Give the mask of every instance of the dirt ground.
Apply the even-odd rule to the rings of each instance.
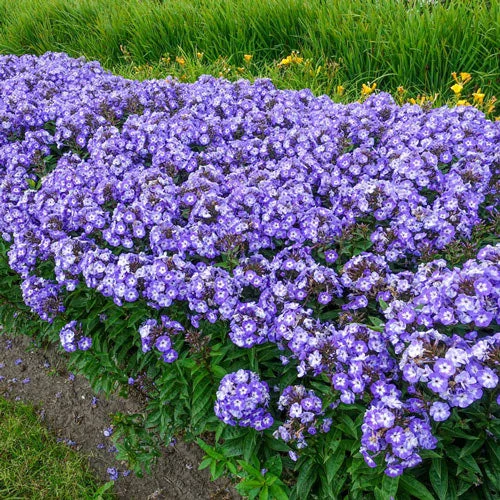
[[[105,432],[110,426],[110,415],[119,411],[123,413],[136,413],[140,408],[140,403],[132,398],[126,399],[118,397],[105,398],[94,394],[84,378],[70,374],[65,367],[65,361],[55,349],[36,349],[28,337],[11,337],[0,331],[0,394],[11,400],[18,400],[35,405],[42,419],[59,440],[89,457],[90,464],[97,476],[105,482],[109,480],[108,468],[116,468],[120,476],[115,482],[114,491],[120,499],[131,500],[175,499],[190,500],[214,499],[221,500],[240,498],[226,480],[210,482],[208,470],[198,471],[198,466],[204,454],[196,445],[180,442],[165,448],[151,475],[139,478],[132,473],[128,474],[126,464],[116,461],[111,438],[105,436]]]

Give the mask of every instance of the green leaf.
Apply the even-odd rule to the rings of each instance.
[[[304,499],[308,498],[309,493],[312,487],[316,480],[319,469],[314,461],[315,460],[310,459],[301,466],[298,477],[296,485],[296,489],[298,498]]]
[[[212,480],[215,480],[216,470],[218,464],[219,463],[215,460],[211,462],[210,467],[210,471]]]
[[[460,457],[460,449],[455,446],[449,446],[446,448],[446,452],[451,459],[463,470],[470,471],[481,476],[481,471],[476,461],[471,455]]]
[[[206,444],[205,442],[198,438],[196,441],[197,441],[197,443],[208,456],[211,457],[216,460],[220,460],[225,459],[223,455],[217,452],[216,452],[214,448]]]
[[[264,464],[264,468],[268,470],[269,472],[270,473],[275,475],[276,476],[280,477],[282,472],[282,461],[280,456],[276,455],[268,459]]]
[[[486,463],[482,466],[484,467],[485,474],[488,479],[488,482],[492,484],[493,488],[499,491],[500,491],[500,470],[497,468],[488,463]]]
[[[462,458],[466,457],[467,455],[471,455],[473,454],[482,447],[484,446],[485,441],[481,439],[476,440],[478,441],[473,441],[468,443],[462,448],[460,452],[459,457]]]
[[[429,471],[429,475],[430,481],[434,490],[438,496],[439,500],[446,500],[448,491],[448,471],[445,459],[432,459],[432,463]]]
[[[351,436],[355,439],[357,440],[358,436],[359,429],[355,424],[353,420],[348,415],[344,413],[344,414],[339,415],[339,419],[342,423],[336,426],[341,429],[347,434]]]
[[[247,462],[243,460],[237,460],[237,462],[243,470],[247,472],[249,474],[254,477],[262,478],[259,482],[259,484],[263,484],[264,480],[260,471],[251,465]]]
[[[275,483],[275,484],[271,485],[269,489],[270,495],[271,493],[271,498],[275,500],[287,500],[290,498],[289,497],[283,489],[282,487]]]
[[[402,475],[399,482],[400,486],[409,494],[419,500],[435,500],[435,498],[423,484],[411,475]]]
[[[382,480],[382,489],[384,493],[386,498],[396,497],[396,494],[398,490],[400,477],[398,477],[392,478],[386,475],[385,474]]]
[[[341,445],[334,454],[327,461],[324,466],[328,483],[331,484],[337,472],[344,462],[345,460],[345,449]]]
[[[254,455],[254,451],[256,446],[256,433],[252,431],[249,431],[247,435],[245,436],[243,444],[243,458],[247,461],[249,461],[252,456]]]
[[[227,370],[224,368],[218,365],[212,365],[211,368],[212,371],[215,376],[222,379],[227,373]]]
[[[259,500],[268,500],[269,498],[269,490],[267,485],[264,485],[259,494]]]
[[[341,492],[344,487],[345,482],[346,483],[348,476],[347,474],[343,474],[341,475],[336,477],[334,482],[331,485],[332,495],[340,495]]]
[[[198,469],[198,470],[202,470],[208,467],[211,463],[213,459],[210,457],[206,457],[208,458],[203,459],[201,463],[199,464]]]
[[[215,435],[215,439],[217,443],[218,442],[224,429],[226,426],[225,424],[221,422],[217,427]]]
[[[217,465],[215,469],[215,473],[212,475],[212,479],[215,480],[222,476],[224,474],[225,470],[225,462],[221,461],[222,462],[218,462]]]
[[[265,445],[268,449],[280,452],[288,452],[290,448],[288,448],[290,447],[283,442],[285,441],[278,440],[274,438],[267,438],[265,441]]]
[[[473,484],[473,483],[468,482],[461,480],[460,480],[458,484],[457,495],[459,497],[465,493],[466,491],[470,489]]]
[[[237,485],[236,486],[237,491],[243,494],[255,488],[259,488],[260,489],[264,483],[255,479],[245,479],[245,480],[241,482]]]
[[[94,500],[99,500],[103,499],[102,494],[114,487],[114,481],[109,481],[97,489],[94,495]]]
[[[496,462],[497,465],[500,466],[500,449],[495,441],[487,440],[486,442],[489,453],[490,460]]]
[[[429,450],[423,449],[425,450],[421,450],[419,453],[423,459],[428,459],[433,458],[442,459],[442,454],[438,453],[433,450]]]
[[[372,325],[376,327],[384,327],[385,324],[384,321],[377,317],[371,316],[369,316],[369,317],[371,324]]]

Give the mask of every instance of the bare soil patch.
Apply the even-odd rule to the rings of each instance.
[[[215,499],[222,500],[240,498],[226,479],[210,482],[208,470],[199,471],[198,466],[204,454],[195,444],[179,442],[172,446],[165,447],[151,475],[140,478],[132,473],[128,474],[126,464],[116,460],[112,440],[103,433],[110,427],[111,415],[117,412],[136,413],[141,410],[141,402],[132,396],[126,399],[116,396],[107,399],[103,396],[94,394],[87,381],[82,377],[73,375],[67,371],[65,357],[52,347],[37,349],[29,338],[22,336],[11,337],[3,333],[0,337],[0,394],[10,400],[17,400],[35,405],[42,420],[58,439],[89,457],[89,462],[96,475],[105,482],[109,480],[108,468],[116,468],[120,477],[116,480],[114,491],[119,499],[173,499],[186,500]]]

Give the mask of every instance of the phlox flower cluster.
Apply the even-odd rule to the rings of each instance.
[[[252,371],[239,369],[237,372],[230,373],[224,376],[220,383],[216,396],[217,397],[214,409],[216,416],[225,423],[234,426],[251,427],[259,431],[265,430],[273,425],[274,421],[271,415],[267,410],[269,403],[269,388],[266,382],[261,381],[259,376]]]
[[[409,384],[409,388],[415,391],[418,385],[425,385],[441,399],[431,409],[431,416],[438,421],[446,420],[449,415],[449,406],[465,408],[481,398],[485,389],[497,388],[500,348],[500,334],[486,335],[485,331],[493,322],[498,323],[498,316],[500,281],[500,245],[486,246],[478,252],[477,258],[467,261],[462,268],[448,269],[444,260],[438,260],[420,266],[412,278],[410,286],[403,294],[396,292],[384,313],[387,319],[385,330],[399,357],[399,367],[403,380]],[[462,336],[454,332],[458,324],[466,329]],[[445,334],[447,328],[452,331]]]
[[[160,323],[155,319],[147,319],[139,328],[139,333],[141,338],[142,348],[142,352],[149,352],[153,346],[162,354],[162,360],[170,364],[177,359],[178,355],[177,351],[173,349],[171,336],[184,331],[184,329],[180,323],[172,320],[167,316],[163,315]]]
[[[383,451],[386,465],[385,473],[392,478],[401,475],[404,469],[418,465],[422,460],[419,449],[435,449],[438,440],[433,436],[431,427],[427,413],[423,409],[422,401],[417,398],[410,398],[403,404],[396,399],[402,394],[391,384],[379,384],[379,390],[384,390],[393,397],[389,399],[380,398],[369,407],[365,414],[362,426],[361,453],[369,466],[376,467],[375,457]]]
[[[145,321],[139,330],[143,351],[158,351],[167,363],[176,359],[171,337],[184,329],[161,313],[178,302],[187,306],[192,327],[223,320],[229,327],[229,338],[240,349],[269,342],[275,344],[283,362],[297,364],[297,378],[327,376],[337,402],[367,404],[361,449],[368,463],[384,454],[389,474],[395,475],[420,460],[418,450],[436,446],[429,434],[432,422],[447,420],[453,407],[466,408],[488,391],[497,391],[499,363],[500,244],[487,245],[457,269],[437,256],[460,239],[468,239],[479,224],[498,220],[500,122],[489,122],[479,110],[469,107],[426,109],[416,105],[398,106],[389,94],[371,94],[363,103],[335,104],[327,96],[315,97],[309,90],[279,91],[267,80],[231,82],[206,76],[189,85],[171,79],[133,82],[107,73],[97,64],[50,52],[42,56],[0,56],[0,235],[10,243],[9,264],[21,276],[24,301],[48,322],[63,310],[63,298],[79,286],[90,287],[119,305],[139,301],[145,304]],[[219,392],[216,412],[227,423],[268,428],[267,391],[248,374],[242,383],[231,375]],[[280,408],[287,415],[278,435],[303,446],[324,419],[322,412],[302,407],[308,389],[286,388]],[[230,406],[239,384],[260,387],[261,397],[237,399],[242,408]],[[299,406],[313,423],[298,436]],[[78,346],[70,337],[76,325],[63,328],[67,346]],[[245,411],[247,401],[250,408],[260,408],[256,422]]]
[[[60,340],[61,344],[65,351],[69,352],[73,352],[77,350],[80,350],[84,351],[90,349],[92,345],[92,338],[83,335],[81,325],[78,325],[76,321],[71,321],[62,328],[60,332]]]
[[[52,322],[54,318],[57,314],[65,311],[60,294],[62,286],[56,283],[52,283],[41,277],[33,276],[29,276],[22,282],[21,287],[24,302],[45,321]]]
[[[317,396],[313,390],[307,390],[302,384],[285,388],[280,397],[278,403],[278,409],[286,412],[286,418],[283,423],[274,432],[274,437],[279,438],[287,442],[295,442],[298,449],[307,447],[306,436],[314,435],[318,432],[329,432],[332,422],[331,418],[321,418],[324,414],[322,407],[322,400]]]

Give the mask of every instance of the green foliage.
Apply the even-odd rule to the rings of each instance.
[[[85,459],[66,446],[56,443],[55,439],[39,421],[34,408],[20,403],[12,403],[0,398],[0,497],[7,499],[21,498],[40,499],[55,498],[62,499],[84,498],[97,500],[114,498],[110,491],[113,481],[100,486],[91,474]]]
[[[200,463],[199,469],[210,468],[212,479],[216,479],[224,474],[239,481],[236,488],[239,493],[246,497],[264,499],[289,499],[289,488],[282,480],[283,463],[281,455],[271,455],[264,461],[260,462],[256,455],[259,447],[256,432],[252,430],[232,429],[227,430],[220,427],[220,434],[224,435],[223,444],[218,443],[212,447],[199,438],[197,442],[206,454],[205,459]],[[245,459],[238,459],[239,455]]]
[[[160,456],[159,446],[154,434],[148,431],[148,427],[146,423],[146,418],[144,414],[139,414],[127,415],[120,413],[113,415],[113,441],[118,451],[116,458],[127,462],[129,467],[141,478],[144,472],[151,473],[151,467],[155,459]]]

